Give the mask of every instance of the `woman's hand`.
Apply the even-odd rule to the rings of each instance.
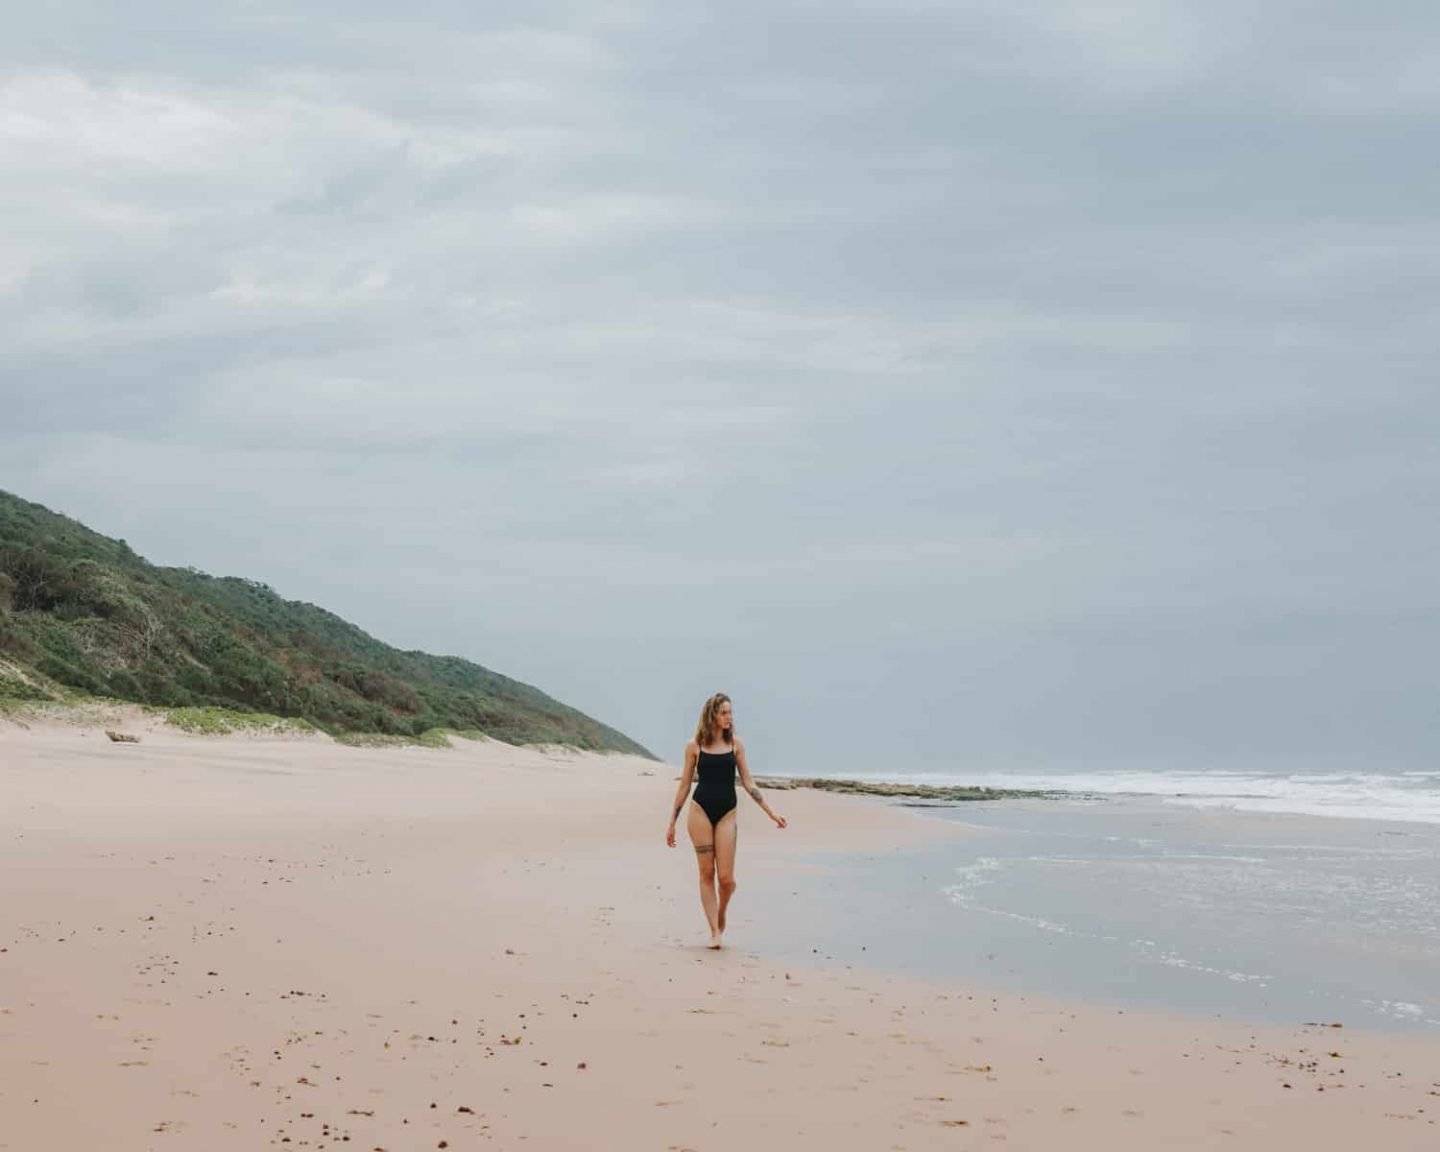
[[[783,829],[787,827],[787,820],[782,816],[772,812],[771,817],[778,828]]]
[[[666,843],[668,847],[674,848],[676,844],[676,823],[672,820],[668,826],[666,834]]]

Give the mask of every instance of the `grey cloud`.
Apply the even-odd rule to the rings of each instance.
[[[0,58],[0,208],[15,224],[0,241],[0,484],[83,518],[159,560],[251,575],[342,612],[394,642],[462,653],[537,683],[666,750],[689,723],[694,699],[722,683],[741,698],[759,754],[781,767],[1107,758],[1213,763],[1253,756],[1431,755],[1421,689],[1440,554],[1424,527],[1440,486],[1434,340],[1436,93],[1422,65],[1436,20],[1428,4],[1393,4],[1385,21],[1345,4],[1163,4],[579,5],[551,8],[357,4],[176,13],[170,5],[32,7],[12,20]]]

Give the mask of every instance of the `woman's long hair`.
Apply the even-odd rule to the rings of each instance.
[[[722,730],[718,728],[718,713],[722,705],[731,701],[725,693],[716,693],[707,700],[702,708],[696,730],[695,739],[698,745],[702,749],[715,739],[717,735],[723,735],[726,741],[733,746],[734,740],[733,719],[731,728]]]

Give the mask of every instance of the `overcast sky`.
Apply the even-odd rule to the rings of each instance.
[[[1434,767],[1440,748],[1440,14],[1432,0],[1211,0],[808,3],[245,3],[221,6],[53,2],[7,13],[0,64],[0,486],[124,539],[152,561],[250,577],[335,611],[392,644],[461,655],[537,685],[675,759],[707,693],[730,691],[756,769],[788,772],[1011,767]]]

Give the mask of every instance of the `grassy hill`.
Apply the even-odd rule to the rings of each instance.
[[[56,695],[56,687],[168,708],[216,707],[303,719],[331,733],[417,737],[433,729],[477,730],[508,743],[562,743],[582,748],[650,754],[634,741],[531,687],[462,659],[394,649],[322,608],[284,599],[260,582],[151,565],[121,540],[108,539],[67,518],[0,490],[0,697],[42,699]]]

